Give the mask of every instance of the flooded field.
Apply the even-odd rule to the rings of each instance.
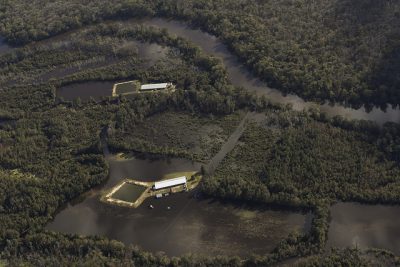
[[[152,43],[152,44],[148,43],[134,42],[136,45],[138,49],[138,56],[145,61],[144,66],[145,67],[150,67],[154,65],[157,61],[165,57],[169,50],[169,48],[167,47],[163,47],[157,44]]]
[[[82,64],[66,67],[60,67],[49,71],[38,76],[37,79],[40,82],[46,82],[50,80],[51,79],[59,79],[78,72],[89,69],[94,69],[108,66],[118,62],[119,60],[115,58],[105,58],[103,59],[99,59],[98,61],[94,60],[86,62]]]
[[[188,253],[197,253],[205,255],[234,255],[247,256],[253,253],[263,254],[271,250],[292,231],[308,231],[311,216],[292,212],[255,209],[254,207],[238,206],[198,197],[198,193],[194,191],[189,193],[179,193],[160,199],[147,199],[138,209],[123,208],[99,202],[99,193],[103,190],[113,186],[124,178],[140,178],[144,181],[151,181],[159,179],[166,173],[200,169],[199,165],[186,160],[177,159],[152,161],[135,159],[125,160],[118,160],[110,158],[110,179],[103,188],[87,197],[84,201],[77,204],[70,204],[56,216],[53,222],[49,223],[46,229],[68,233],[86,235],[101,235],[130,244],[137,245],[145,250],[153,252],[164,251],[167,255],[176,256]],[[148,209],[149,205],[153,205],[155,209]]]
[[[116,82],[111,82],[92,81],[68,85],[57,89],[56,96],[65,100],[73,100],[79,98],[82,100],[90,100],[91,96],[94,100],[99,100],[103,97],[112,96],[112,89],[115,83]],[[130,47],[137,50],[138,56],[143,62],[143,67],[146,68],[153,66],[156,62],[164,57],[169,50],[168,48],[155,44],[144,43],[133,41],[129,41],[123,45],[128,48]],[[47,81],[52,78],[59,78],[87,69],[100,67],[110,65],[119,61],[115,59],[114,59],[103,62],[90,64],[80,67],[71,67],[53,70],[39,77],[39,80],[43,81]],[[116,81],[117,82],[123,82],[126,80]]]
[[[366,205],[351,203],[341,203],[334,205],[331,209],[331,215],[332,219],[329,230],[327,247],[356,247],[363,248],[374,247],[387,249],[392,251],[397,254],[400,254],[400,206]]]

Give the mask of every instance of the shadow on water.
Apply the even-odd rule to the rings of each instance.
[[[357,247],[361,248],[376,247],[390,250],[397,254],[400,254],[400,217],[398,216],[400,212],[400,206],[365,205],[354,203],[339,203],[331,207],[331,220],[328,237],[327,247]]]
[[[230,203],[224,203],[211,199],[201,198],[196,190],[188,193],[177,193],[161,199],[147,199],[138,209],[123,208],[103,203],[99,201],[100,192],[115,185],[120,180],[128,177],[150,181],[157,179],[169,172],[193,170],[199,170],[200,165],[187,160],[180,159],[162,160],[146,160],[136,159],[118,160],[114,157],[109,157],[110,169],[110,178],[103,188],[86,195],[86,199],[70,204],[57,215],[54,220],[48,224],[47,229],[66,233],[86,235],[101,235],[124,242],[126,244],[134,244],[148,251],[155,252],[162,251],[171,257],[189,253],[196,253],[204,255],[233,255],[248,256],[252,254],[264,254],[270,251],[284,238],[291,232],[295,230],[302,232],[309,231],[310,214],[304,215],[295,212],[270,210]],[[155,209],[149,209],[148,205],[153,205]]]
[[[11,48],[10,46],[6,44],[5,39],[0,36],[0,55],[4,53],[6,53],[12,50],[12,46]]]

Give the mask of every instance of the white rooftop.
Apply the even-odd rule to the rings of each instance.
[[[179,185],[184,184],[188,181],[187,180],[186,176],[181,176],[183,177],[179,177],[171,179],[161,181],[157,182],[155,182],[154,187],[156,190],[170,187]]]
[[[141,86],[141,90],[149,90],[164,89],[168,87],[169,83],[160,83],[156,84],[145,84]]]

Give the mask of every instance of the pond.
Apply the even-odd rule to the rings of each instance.
[[[56,92],[57,97],[62,99],[70,101],[79,98],[85,101],[92,99],[99,100],[103,97],[111,97],[112,93],[112,89],[115,82],[108,82],[110,81],[104,82],[91,81],[88,82],[72,84],[58,88]]]
[[[147,199],[138,209],[124,208],[100,202],[100,192],[113,186],[123,179],[132,178],[147,181],[157,180],[167,173],[200,169],[200,165],[189,161],[180,159],[164,160],[146,160],[136,159],[120,160],[113,157],[109,159],[110,165],[110,177],[104,187],[89,195],[82,202],[75,204],[70,204],[56,216],[54,220],[48,224],[47,229],[66,233],[86,235],[101,235],[113,239],[119,240],[127,244],[135,244],[147,251],[154,252],[162,251],[171,257],[189,253],[196,253],[204,255],[231,255],[248,256],[253,253],[258,254],[264,254],[270,251],[284,238],[292,231],[309,231],[311,216],[293,212],[265,210],[252,207],[240,206],[199,197],[198,192],[194,191],[187,193],[177,193],[161,199]],[[155,209],[148,209],[149,205],[153,205]]]
[[[255,92],[260,95],[265,95],[275,103],[291,104],[295,110],[301,110],[312,107],[316,107],[332,116],[340,115],[350,119],[361,119],[374,121],[380,124],[387,122],[400,122],[400,109],[389,106],[385,112],[378,108],[374,108],[369,112],[364,108],[356,109],[342,106],[338,104],[332,105],[327,104],[321,105],[312,102],[308,102],[293,94],[284,95],[278,90],[272,88],[249,72],[247,68],[240,63],[237,57],[230,53],[227,47],[216,37],[200,30],[191,29],[183,23],[159,18],[154,18],[138,21],[131,21],[128,23],[140,23],[144,25],[167,29],[169,33],[189,40],[200,47],[206,52],[221,59],[227,70],[230,81],[236,86],[241,86],[248,90]]]
[[[390,250],[397,254],[400,254],[400,206],[365,205],[354,203],[338,203],[331,207],[331,220],[328,237],[327,247],[351,247],[366,248],[371,247],[382,248]]]
[[[127,202],[134,202],[141,196],[143,192],[145,192],[147,188],[143,186],[138,185],[129,183],[124,183],[121,188],[114,193],[111,197],[114,199],[121,200]]]

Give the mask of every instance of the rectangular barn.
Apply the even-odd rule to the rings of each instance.
[[[141,86],[140,90],[143,91],[147,91],[162,90],[167,89],[170,85],[171,87],[171,83],[159,83],[157,84],[145,84]]]
[[[187,179],[186,176],[182,176],[182,177],[175,178],[161,181],[155,183],[153,187],[154,191],[155,190],[163,189],[180,185],[183,185],[187,183]]]

